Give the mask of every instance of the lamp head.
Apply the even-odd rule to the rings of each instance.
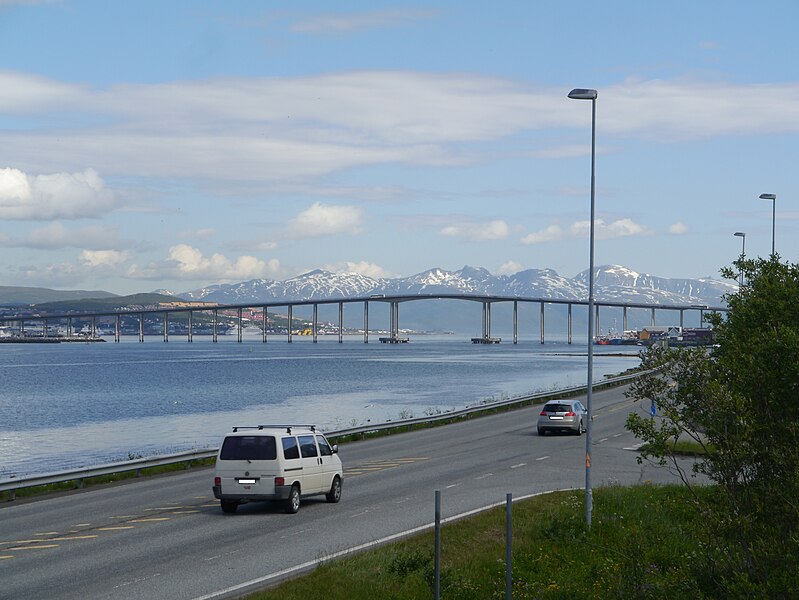
[[[770,194],[764,193],[759,196],[761,199],[772,200],[772,201],[776,199],[776,195],[774,194]]]
[[[572,99],[585,100],[595,100],[597,97],[597,91],[594,89],[589,89],[575,88],[568,94],[568,98]]]
[[[736,232],[735,231],[734,236],[741,237],[745,237],[745,232]]]

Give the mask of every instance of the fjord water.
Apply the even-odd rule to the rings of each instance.
[[[246,339],[240,344],[226,337],[216,344],[198,335],[193,343],[174,338],[169,341],[125,339],[117,343],[0,344],[0,478],[49,472],[195,448],[216,447],[231,426],[272,423],[315,423],[325,431],[466,407],[483,401],[585,383],[586,345],[520,339],[519,344],[475,345],[459,336],[414,336],[409,344],[387,345],[351,336],[340,345],[335,338],[321,338],[317,345],[302,337],[289,344],[283,339]],[[623,349],[628,356],[609,356],[620,348],[597,347],[594,362],[595,381],[638,365],[637,348]],[[531,429],[536,418],[529,414]]]

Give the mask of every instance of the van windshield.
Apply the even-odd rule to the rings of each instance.
[[[220,460],[276,460],[276,445],[274,436],[231,436],[224,439],[220,455]]]

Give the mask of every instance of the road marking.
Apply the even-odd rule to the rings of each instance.
[[[14,557],[15,556],[9,555],[0,555],[0,560],[13,559]]]
[[[206,499],[209,497],[206,495],[204,496],[195,496],[192,498],[197,499]]]
[[[608,441],[609,438],[604,438],[600,439],[597,443],[601,443],[607,441]]]
[[[383,538],[338,551],[324,557],[311,560],[302,564],[291,567],[214,592],[196,598],[193,600],[208,600],[225,596],[229,596],[233,593],[248,587],[274,580],[321,565],[331,560],[383,545],[396,540],[407,538],[414,534],[434,529],[435,523],[428,523],[411,529],[387,536]],[[498,507],[506,505],[506,500],[476,509],[441,519],[442,524],[465,518]],[[519,501],[559,491],[573,491],[580,488],[568,488],[545,492],[536,493],[514,498],[513,502]]]
[[[51,548],[56,548],[60,546],[57,544],[53,544],[49,545],[45,545],[23,546],[12,547],[7,550],[13,551],[24,550],[44,549]]]
[[[89,526],[92,524],[90,523],[79,523],[73,526],[78,527],[82,527]]]
[[[41,540],[34,539],[16,540],[8,542],[0,542],[0,543],[4,545],[9,544],[37,544],[41,542],[64,541],[74,540],[89,539],[97,538],[99,535],[87,535],[83,536],[70,536],[58,537]]]
[[[151,511],[170,510],[176,510],[181,509],[187,507],[181,506],[170,506],[168,507],[161,507],[147,508],[143,510],[147,511]]]
[[[643,444],[644,443],[640,443],[635,445],[634,446],[622,448],[625,450],[632,450],[634,451],[639,449]]]
[[[108,527],[98,528],[98,531],[113,531],[122,530],[133,529],[136,527],[132,526],[115,526],[113,527]]]
[[[446,489],[450,489],[458,486],[460,484],[453,484],[446,486],[445,490]]]
[[[356,518],[364,515],[370,512],[369,510],[364,510],[364,511],[351,515],[351,518]]]
[[[195,510],[181,510],[179,511],[174,511],[170,514],[180,515],[181,514],[188,514],[197,513],[201,511]]]
[[[169,517],[161,517],[159,518],[148,518],[136,519],[129,521],[132,523],[153,522],[160,521],[164,521],[171,520],[171,518]]]
[[[135,517],[137,515],[123,515],[121,516],[112,516],[109,518],[114,519],[127,519]]]
[[[475,480],[481,480],[494,475],[492,474],[494,473],[489,473],[482,475],[475,478]]]
[[[614,434],[613,437],[615,438],[619,437],[623,435],[623,433],[616,433],[618,434]]]
[[[41,536],[58,535],[58,532],[54,531],[55,532],[44,532],[36,533],[33,535]]]
[[[143,577],[140,577],[123,583],[118,585],[114,586],[114,589],[116,589],[148,580],[161,575],[160,573],[155,573],[155,574]]]
[[[537,461],[540,461],[545,460],[550,458],[550,456],[545,456],[534,459]]]
[[[519,463],[521,464],[514,465],[509,468],[513,469],[519,468],[527,465],[526,464],[526,463]]]

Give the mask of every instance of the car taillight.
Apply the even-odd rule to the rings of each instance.
[[[565,416],[567,416],[572,417],[576,415],[576,413],[572,411],[570,411],[565,414]]]
[[[221,477],[215,477],[214,480],[214,486],[218,486],[217,487],[221,486]]]
[[[284,486],[285,484],[285,479],[282,477],[275,477],[274,484],[276,486]]]
[[[547,416],[547,413],[544,411],[543,410],[540,414],[540,416]]]

